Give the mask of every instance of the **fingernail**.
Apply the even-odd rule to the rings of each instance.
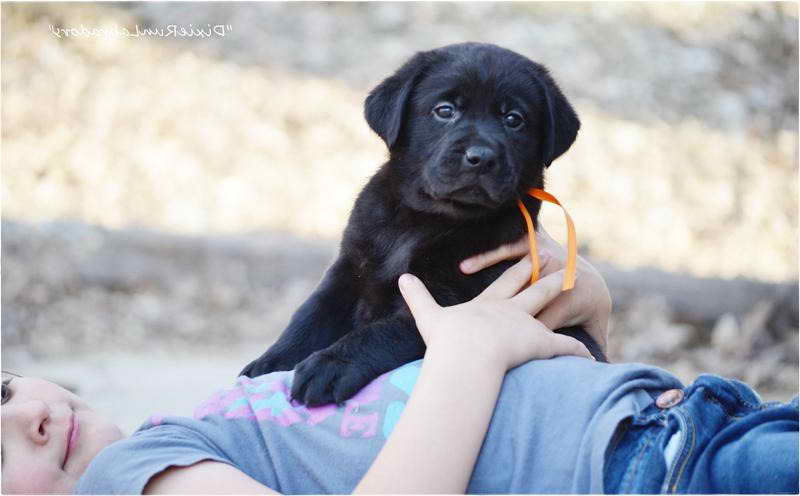
[[[407,287],[408,286],[412,284],[415,278],[412,274],[405,273],[400,276],[399,281],[400,284]]]
[[[461,270],[465,272],[471,270],[473,266],[473,263],[470,261],[463,261],[460,265]]]

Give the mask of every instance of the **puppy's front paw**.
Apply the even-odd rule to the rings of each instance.
[[[285,371],[292,370],[297,362],[287,359],[286,354],[281,354],[271,353],[268,351],[245,367],[239,374],[241,376],[255,377],[276,371]]]
[[[341,404],[353,396],[370,381],[376,377],[369,367],[354,360],[347,360],[340,357],[333,351],[323,350],[314,353],[300,363],[295,369],[295,374],[291,392],[292,398],[309,406],[314,406],[331,403]]]

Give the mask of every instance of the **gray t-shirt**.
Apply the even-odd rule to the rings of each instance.
[[[379,377],[340,407],[333,405],[310,408],[289,401],[288,397],[294,372],[277,372],[252,379],[239,377],[234,388],[217,392],[194,412],[194,418],[154,415],[130,437],[108,446],[97,455],[79,481],[75,494],[140,494],[149,479],[170,466],[187,466],[206,459],[228,463],[275,491],[283,493],[350,493],[371,465],[400,416],[418,376],[422,361],[414,361]],[[676,377],[658,368],[639,364],[605,364],[572,356],[530,362],[508,372],[468,488],[469,493],[602,493],[602,472],[605,450],[619,422],[652,403],[652,395],[664,390],[683,387]],[[437,414],[456,418],[460,411],[442,411]]]

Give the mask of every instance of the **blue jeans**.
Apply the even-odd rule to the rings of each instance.
[[[798,396],[786,404],[774,402],[764,404],[752,389],[743,383],[713,375],[702,375],[692,384],[684,389],[683,401],[670,408],[660,410],[654,403],[642,412],[624,421],[617,430],[606,452],[604,476],[604,492],[612,493],[798,493]]]

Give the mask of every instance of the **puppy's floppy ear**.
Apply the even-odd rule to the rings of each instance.
[[[384,140],[388,148],[392,149],[400,134],[406,105],[413,89],[425,69],[430,63],[429,52],[418,52],[390,77],[386,79],[371,91],[365,101],[365,118],[372,130]]]
[[[574,110],[545,68],[538,63],[534,75],[544,90],[546,105],[546,116],[547,122],[544,146],[542,154],[542,162],[547,167],[557,158],[569,149],[575,140],[580,126],[580,122]]]

